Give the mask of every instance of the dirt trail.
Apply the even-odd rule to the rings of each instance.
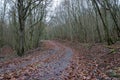
[[[39,51],[33,52],[30,56],[22,58],[21,60],[21,58],[17,58],[12,60],[8,62],[0,63],[0,80],[51,80],[53,78],[58,80],[62,80],[58,77],[61,75],[62,71],[66,69],[70,62],[71,57],[72,59],[73,51],[72,52],[71,48],[65,46],[60,44],[60,43],[52,41],[44,41],[44,42],[46,46],[46,47],[51,48],[47,50],[42,52],[42,53]]]
[[[27,52],[28,55],[25,56],[21,58],[17,57],[13,59],[8,61],[0,62],[0,80],[120,80],[120,57],[119,59],[120,53],[120,45],[113,47],[113,49],[115,49],[114,54],[109,54],[111,50],[105,46],[101,44],[93,44],[95,45],[77,43],[65,42],[55,41],[45,40],[47,41],[43,41],[43,46],[34,50]]]

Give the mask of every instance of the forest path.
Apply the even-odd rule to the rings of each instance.
[[[30,55],[26,57],[21,58],[17,58],[10,61],[2,62],[0,64],[0,80],[50,80],[54,78],[54,79],[61,80],[59,76],[63,73],[61,72],[66,69],[70,62],[71,57],[72,59],[73,51],[72,52],[71,48],[65,46],[59,43],[54,41],[50,41],[48,40],[43,42],[46,49],[47,50],[40,51],[42,50],[35,51]]]
[[[0,80],[120,80],[120,57],[119,59],[120,53],[120,45],[115,44],[110,46],[108,46],[101,44],[85,44],[77,42],[61,41],[55,41],[45,40],[47,41],[42,41],[42,47],[38,47],[37,49],[31,50],[25,53],[28,54],[22,57],[16,57],[10,60],[6,61],[0,62]],[[112,52],[114,48],[114,54],[109,54],[111,53],[111,49],[112,47]]]

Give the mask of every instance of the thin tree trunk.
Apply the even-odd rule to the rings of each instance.
[[[116,12],[113,13],[110,7],[111,7],[107,0],[105,0],[108,7],[111,15],[115,24],[116,28],[115,28],[118,36],[120,39],[120,29],[118,25],[118,22],[116,16]]]
[[[96,8],[97,9],[101,19],[104,27],[105,34],[105,38],[108,44],[109,45],[113,44],[113,42],[109,34],[109,32],[106,24],[105,23],[101,13],[98,5],[96,1],[97,0],[92,0],[93,4],[95,4]]]
[[[102,42],[102,38],[100,32],[98,23],[97,12],[96,15],[96,25],[97,29],[96,27],[99,39],[99,42]]]

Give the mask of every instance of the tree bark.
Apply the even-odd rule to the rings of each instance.
[[[23,0],[18,0],[18,9],[19,23],[19,43],[18,44],[19,48],[17,54],[20,56],[24,55],[24,50],[25,46],[24,48],[25,42],[25,19],[24,18],[25,14],[23,10],[24,10]]]
[[[101,13],[98,5],[96,1],[97,0],[92,0],[93,4],[95,4],[96,8],[97,9],[101,19],[104,27],[105,34],[105,38],[108,44],[109,45],[113,44],[113,42],[109,34],[109,32],[106,24],[105,23]]]

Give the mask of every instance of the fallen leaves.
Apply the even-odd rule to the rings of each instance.
[[[67,44],[68,47],[64,46],[64,43],[60,43],[56,41],[45,41],[43,47],[44,45],[44,49],[41,50],[43,51],[36,51],[34,50],[32,51],[33,53],[23,57],[24,58],[19,58],[17,57],[12,60],[0,63],[0,80],[119,80],[120,70],[120,61],[119,57],[120,55],[118,50],[116,53],[117,54],[107,54],[111,51],[108,48],[100,44],[101,45],[97,44],[92,45],[86,44],[88,45],[81,44],[67,43],[66,41],[65,45]],[[115,47],[116,46],[112,45],[112,49],[113,47],[115,50],[120,48],[119,46]],[[70,54],[70,53],[75,53],[71,55]]]
[[[115,70],[113,70],[115,76],[110,76],[105,72],[109,69],[114,69],[115,65],[116,66],[120,66],[119,61],[120,63],[119,55],[120,57],[119,50],[116,54],[112,54],[108,55],[109,51],[110,53],[109,49],[100,44],[100,45],[97,44],[93,45],[89,50],[88,47],[80,45],[76,46],[76,44],[72,44],[74,43],[70,44],[66,46],[71,46],[74,50],[75,48],[74,53],[73,58],[72,58],[70,67],[67,68],[64,72],[64,76],[64,80],[66,79],[67,80],[119,80],[118,76],[115,75],[118,75],[119,70],[118,67],[116,72],[115,74]],[[67,75],[65,73],[69,73],[71,74]],[[117,46],[117,49],[120,48],[120,45],[119,47]],[[78,49],[78,46],[82,46],[80,47]],[[116,47],[114,47],[115,48],[116,50]],[[102,58],[103,57],[105,58]]]

